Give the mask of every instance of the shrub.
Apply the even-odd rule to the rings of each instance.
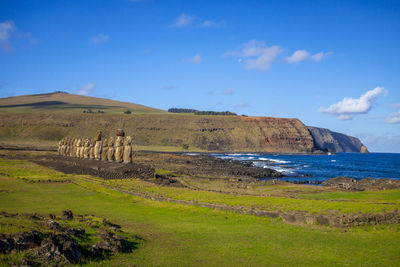
[[[188,150],[189,149],[189,145],[187,144],[183,144],[182,147],[183,149]]]

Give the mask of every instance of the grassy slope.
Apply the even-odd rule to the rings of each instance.
[[[50,93],[48,94],[26,95],[4,98],[0,98],[0,113],[45,113],[50,111],[57,113],[82,113],[83,110],[91,108],[96,112],[102,110],[109,114],[121,114],[128,109],[133,113],[165,113],[165,111],[133,103],[116,101],[103,98],[99,98],[86,96],[63,93]]]
[[[279,266],[287,265],[308,266],[352,265],[395,266],[400,261],[399,232],[399,225],[390,225],[352,228],[345,232],[338,229],[316,226],[301,226],[285,224],[278,220],[213,210],[204,208],[152,201],[111,190],[100,185],[85,181],[85,176],[67,175],[23,161],[1,160],[0,169],[0,209],[10,212],[20,212],[57,213],[68,208],[79,214],[94,214],[101,217],[105,217],[123,226],[126,231],[143,237],[145,241],[134,253],[115,257],[103,264],[116,266],[132,264],[140,266]],[[50,179],[63,180],[74,180],[76,183],[34,183],[25,181],[21,178],[28,178],[33,181]]]
[[[116,128],[123,128],[128,134],[133,135],[134,143],[141,149],[171,151],[181,151],[184,144],[189,145],[189,151],[237,151],[260,152],[309,152],[313,146],[312,138],[305,126],[298,119],[244,117],[238,116],[201,116],[190,114],[172,114],[161,110],[130,103],[122,102],[99,98],[61,93],[20,96],[0,99],[0,136],[1,144],[30,147],[54,147],[63,136],[78,137],[89,137],[94,135],[98,129],[102,130],[106,136],[113,134]],[[94,114],[83,114],[83,110],[93,109]],[[127,109],[131,110],[132,114],[123,114]],[[103,113],[97,113],[100,109]]]

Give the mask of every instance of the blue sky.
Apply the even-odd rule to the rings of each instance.
[[[227,110],[246,115],[299,118],[307,125],[322,127],[359,137],[371,151],[400,152],[400,1],[165,1],[158,0],[72,1],[36,1],[0,0],[0,97],[49,92],[58,90],[137,103],[164,109],[172,107],[191,108],[203,110]]]

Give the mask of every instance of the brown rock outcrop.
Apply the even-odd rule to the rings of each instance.
[[[360,153],[369,153],[369,152],[366,146],[362,146],[360,150]]]

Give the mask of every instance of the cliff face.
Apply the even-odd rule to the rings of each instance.
[[[120,115],[96,114],[42,114],[10,114],[6,116],[0,116],[0,140],[5,140],[9,138],[13,140],[30,140],[37,143],[41,140],[58,140],[65,136],[74,137],[86,136],[90,137],[94,135],[97,129],[102,130],[105,136],[114,134],[115,129],[123,128],[127,134],[132,136],[134,144],[142,146],[147,146],[151,149],[159,149],[156,147],[164,146],[180,148],[186,143],[190,148],[206,151],[258,152],[305,153],[312,152],[314,145],[313,138],[305,125],[297,119],[292,119],[261,117],[222,116],[209,116],[170,114],[142,114]]]
[[[333,152],[357,152],[368,153],[367,148],[362,144],[358,138],[331,131],[327,129],[308,126],[307,127],[313,137],[315,147],[319,149],[326,150]]]

